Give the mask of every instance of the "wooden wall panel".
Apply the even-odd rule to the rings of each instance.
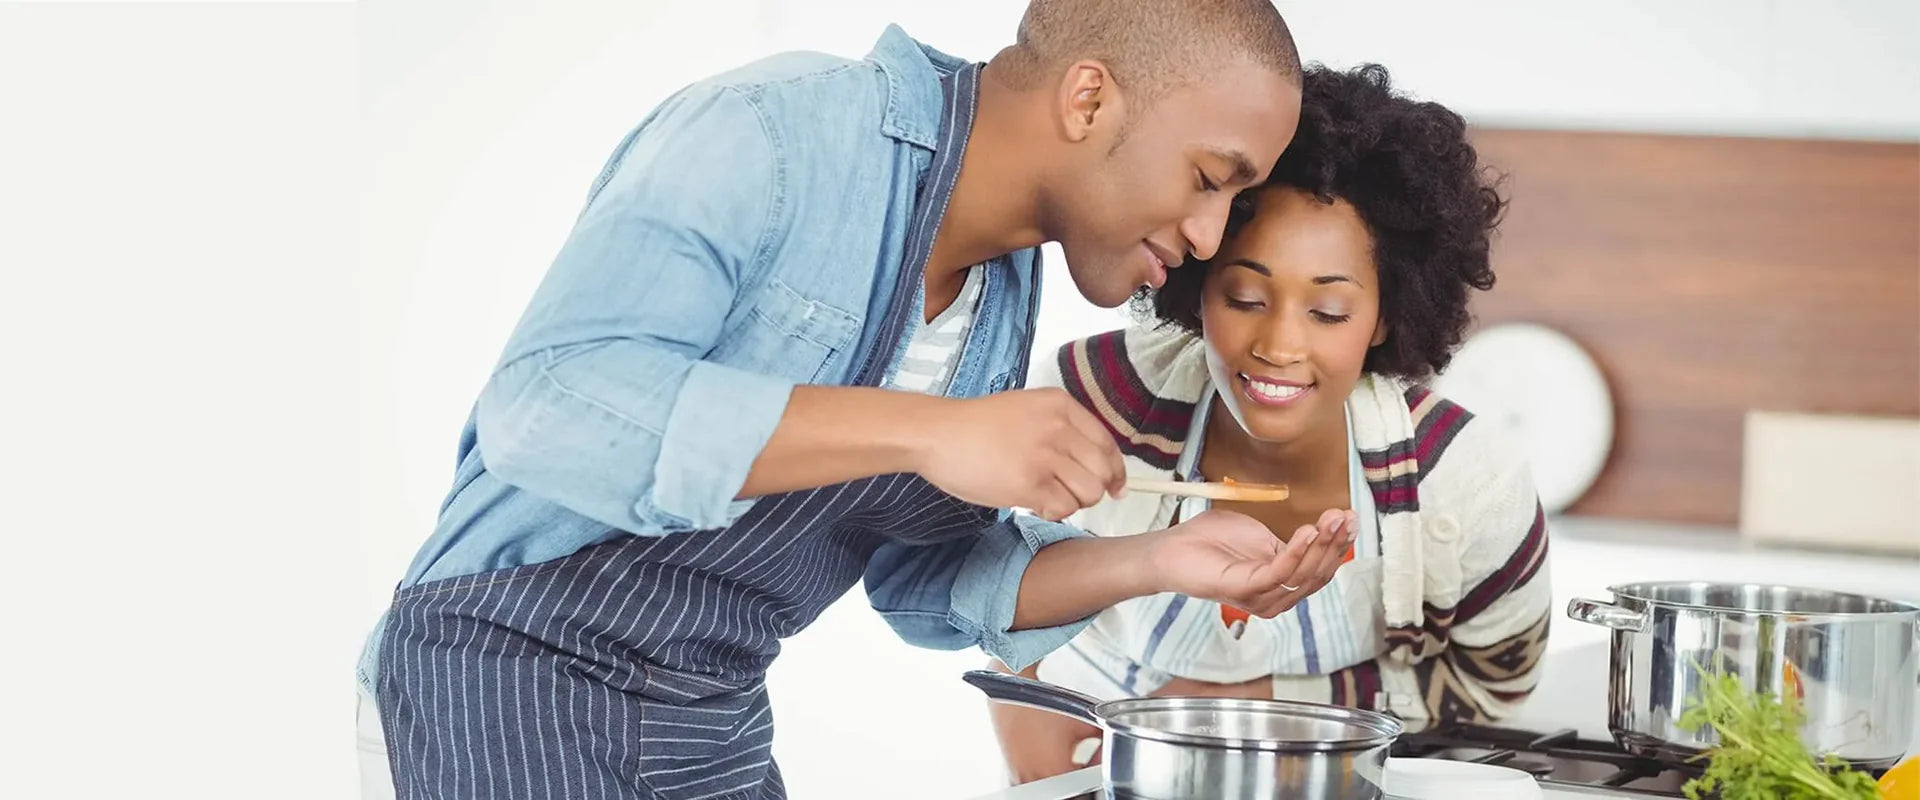
[[[1592,353],[1609,379],[1616,405],[1616,440],[1607,468],[1574,512],[1731,525],[1738,519],[1742,418],[1747,409],[1920,416],[1920,145],[1483,129],[1474,132],[1484,162],[1508,173],[1512,205],[1493,252],[1499,285],[1475,302],[1480,324],[1525,320],[1551,325],[1576,339]]]

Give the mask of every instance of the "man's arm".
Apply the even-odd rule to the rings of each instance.
[[[1117,446],[1092,416],[1060,390],[1012,391],[975,399],[956,399],[868,388],[805,386],[796,388],[770,441],[758,455],[739,495],[748,497],[829,485],[872,475],[913,472],[958,498],[984,506],[1032,508],[1043,517],[1057,521],[1122,489],[1126,475]]]
[[[763,269],[773,244],[776,149],[754,107],[725,87],[695,86],[669,99],[618,147],[511,338],[475,409],[479,451],[488,469],[507,482],[618,529],[647,534],[722,526],[746,510],[734,497],[754,457],[772,435],[788,404],[793,381],[702,360],[717,342],[739,287]],[[728,153],[725,168],[709,167],[712,152]]]
[[[1211,512],[1169,529],[1129,537],[1096,538],[1065,524],[1020,516],[1009,517],[975,537],[931,545],[885,544],[869,563],[864,581],[872,604],[908,643],[938,649],[961,649],[977,645],[1015,670],[1022,669],[1068,641],[1098,612],[1128,598],[1170,591],[1233,604],[1261,616],[1273,616],[1297,601],[1298,592],[1283,588],[1287,583],[1305,590],[1350,541],[1346,536],[1299,533],[1284,545],[1261,523],[1237,513]]]
[[[952,401],[929,395],[864,387],[805,386],[794,388],[780,422],[766,446],[755,457],[738,496],[747,498],[836,484],[868,476],[919,471],[928,442],[928,420],[939,418]]]
[[[1071,539],[1041,549],[1022,574],[1013,629],[1050,626],[1085,617],[1131,598],[1166,592],[1185,594],[1203,602],[1226,603],[1261,617],[1275,617],[1325,585],[1339,565],[1339,556],[1353,540],[1352,514],[1329,510],[1312,526],[1303,526],[1284,544],[1266,526],[1248,516],[1227,512],[1209,512],[1168,529],[1123,537]]]

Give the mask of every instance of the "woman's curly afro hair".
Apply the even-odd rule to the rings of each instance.
[[[1418,381],[1445,368],[1470,321],[1469,289],[1490,290],[1495,280],[1489,261],[1490,238],[1506,206],[1496,187],[1499,180],[1481,167],[1461,116],[1434,102],[1417,102],[1393,92],[1386,68],[1372,63],[1342,73],[1316,64],[1304,71],[1302,110],[1296,136],[1277,162],[1265,186],[1295,187],[1327,203],[1341,198],[1353,206],[1371,234],[1387,338],[1366,356],[1365,370]],[[1158,291],[1142,295],[1137,306],[1163,321],[1199,333],[1202,289],[1211,264],[1190,258]],[[1229,240],[1253,218],[1255,189],[1236,199],[1224,233]]]

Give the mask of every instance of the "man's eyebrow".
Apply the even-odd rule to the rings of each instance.
[[[1206,152],[1229,163],[1232,171],[1228,183],[1241,184],[1251,183],[1259,172],[1245,153],[1235,150],[1229,150],[1211,146],[1205,146]]]

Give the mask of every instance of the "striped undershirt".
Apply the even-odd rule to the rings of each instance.
[[[886,381],[885,388],[937,395],[945,395],[961,350],[975,318],[982,291],[985,270],[977,266],[968,270],[964,285],[955,301],[932,320],[916,326],[912,333],[905,357],[894,374]]]

